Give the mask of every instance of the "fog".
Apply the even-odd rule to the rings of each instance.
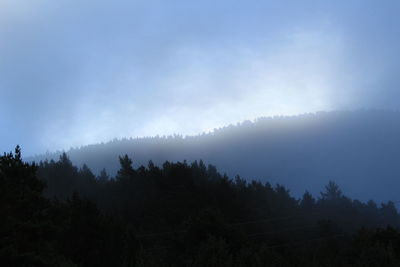
[[[339,184],[345,194],[364,201],[371,199],[379,202],[388,200],[399,201],[398,194],[400,167],[400,142],[398,138],[400,134],[400,113],[388,111],[360,111],[323,112],[298,116],[261,118],[254,122],[246,121],[240,124],[217,129],[212,133],[189,137],[177,136],[115,140],[111,142],[87,146],[67,152],[73,163],[79,166],[85,163],[97,174],[103,167],[113,176],[120,167],[118,156],[126,154],[133,159],[134,166],[146,165],[150,159],[160,166],[166,161],[185,161],[192,162],[202,160],[207,164],[214,164],[220,172],[226,173],[232,178],[238,175],[247,180],[253,179],[274,184],[281,184],[288,188],[294,196],[299,197],[307,190],[317,196],[329,181],[334,181]],[[37,162],[47,159],[58,160],[60,153],[54,153],[31,158]]]
[[[309,1],[217,1],[167,1],[99,1],[95,4],[83,1],[0,1],[0,149],[9,152],[17,143],[22,145],[27,155],[37,154],[120,138],[176,134],[189,135],[198,134],[234,123],[263,116],[294,115],[310,112],[345,109],[374,108],[396,109],[398,105],[398,68],[399,26],[397,1],[336,1],[332,3]]]

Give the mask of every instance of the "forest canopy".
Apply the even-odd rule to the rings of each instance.
[[[166,162],[160,167],[150,161],[147,166],[133,167],[131,158],[126,155],[119,157],[120,168],[116,176],[111,178],[104,169],[97,177],[86,165],[75,167],[66,154],[62,154],[58,161],[47,161],[36,164],[22,162],[20,147],[16,151],[0,157],[0,194],[1,230],[0,262],[2,266],[273,266],[381,266],[397,266],[400,262],[400,248],[399,215],[392,201],[379,205],[373,201],[364,203],[347,197],[334,181],[329,182],[318,197],[307,192],[300,198],[294,198],[283,185],[272,185],[267,182],[247,181],[238,176],[233,179],[219,173],[213,165],[205,165],[203,161],[185,162]]]

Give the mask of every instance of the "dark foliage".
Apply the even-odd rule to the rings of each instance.
[[[399,215],[392,201],[378,206],[373,200],[365,203],[346,197],[335,182],[330,182],[318,198],[307,192],[299,199],[293,198],[284,186],[255,181],[249,182],[239,177],[232,179],[220,174],[213,165],[206,166],[202,161],[173,163],[165,162],[161,168],[152,163],[134,169],[131,159],[127,156],[120,157],[120,169],[115,177],[110,177],[104,169],[97,178],[86,165],[76,168],[64,153],[58,161],[42,162],[38,165],[23,163],[19,148],[14,152],[0,157],[0,236],[0,266],[7,266],[398,266],[400,262],[400,248]]]

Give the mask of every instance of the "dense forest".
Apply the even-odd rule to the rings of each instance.
[[[134,161],[134,167],[137,168],[151,160],[157,165],[161,165],[166,161],[174,162],[186,160],[190,162],[201,159],[216,166],[221,172],[233,177],[238,174],[247,179],[258,179],[264,182],[279,183],[289,188],[295,197],[300,197],[306,189],[313,194],[317,194],[330,180],[335,180],[349,195],[364,201],[371,199],[377,201],[400,200],[397,189],[400,188],[400,111],[360,110],[358,111],[346,111],[324,112],[287,117],[260,118],[253,122],[247,121],[215,130],[209,133],[196,136],[186,136],[154,137],[116,140],[106,143],[90,145],[69,150],[67,154],[73,163],[78,166],[85,164],[97,175],[104,167],[113,177],[119,169],[118,155],[128,154]],[[30,161],[57,160],[63,152],[58,152],[25,159]]]
[[[256,180],[248,181],[237,176],[233,179],[219,173],[214,166],[205,164],[201,161],[171,163],[167,161],[159,166],[150,161],[145,166],[133,167],[132,159],[127,155],[119,157],[120,166],[116,175],[110,175],[104,170],[97,176],[85,165],[76,168],[64,152],[58,160],[44,161],[38,164],[23,162],[19,146],[14,153],[4,154],[0,159],[0,266],[336,266],[400,266],[400,246],[399,215],[393,202],[378,204],[373,201],[363,202],[347,197],[333,180],[328,183],[318,196],[305,192],[301,198],[293,197],[285,186]]]

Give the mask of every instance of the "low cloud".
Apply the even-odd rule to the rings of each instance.
[[[82,1],[38,1],[34,3],[21,1],[0,1],[0,93],[0,127],[14,134],[2,133],[1,150],[8,150],[17,143],[21,143],[29,154],[87,144],[122,137],[173,134],[195,134],[228,124],[261,116],[288,115],[323,110],[369,108],[397,108],[398,86],[397,70],[399,62],[396,50],[399,44],[398,22],[392,6],[369,2],[360,7],[354,2],[340,1],[334,4],[317,4],[306,1],[300,5],[296,1],[278,2],[251,1],[220,2],[156,1],[99,1],[95,4]]]

